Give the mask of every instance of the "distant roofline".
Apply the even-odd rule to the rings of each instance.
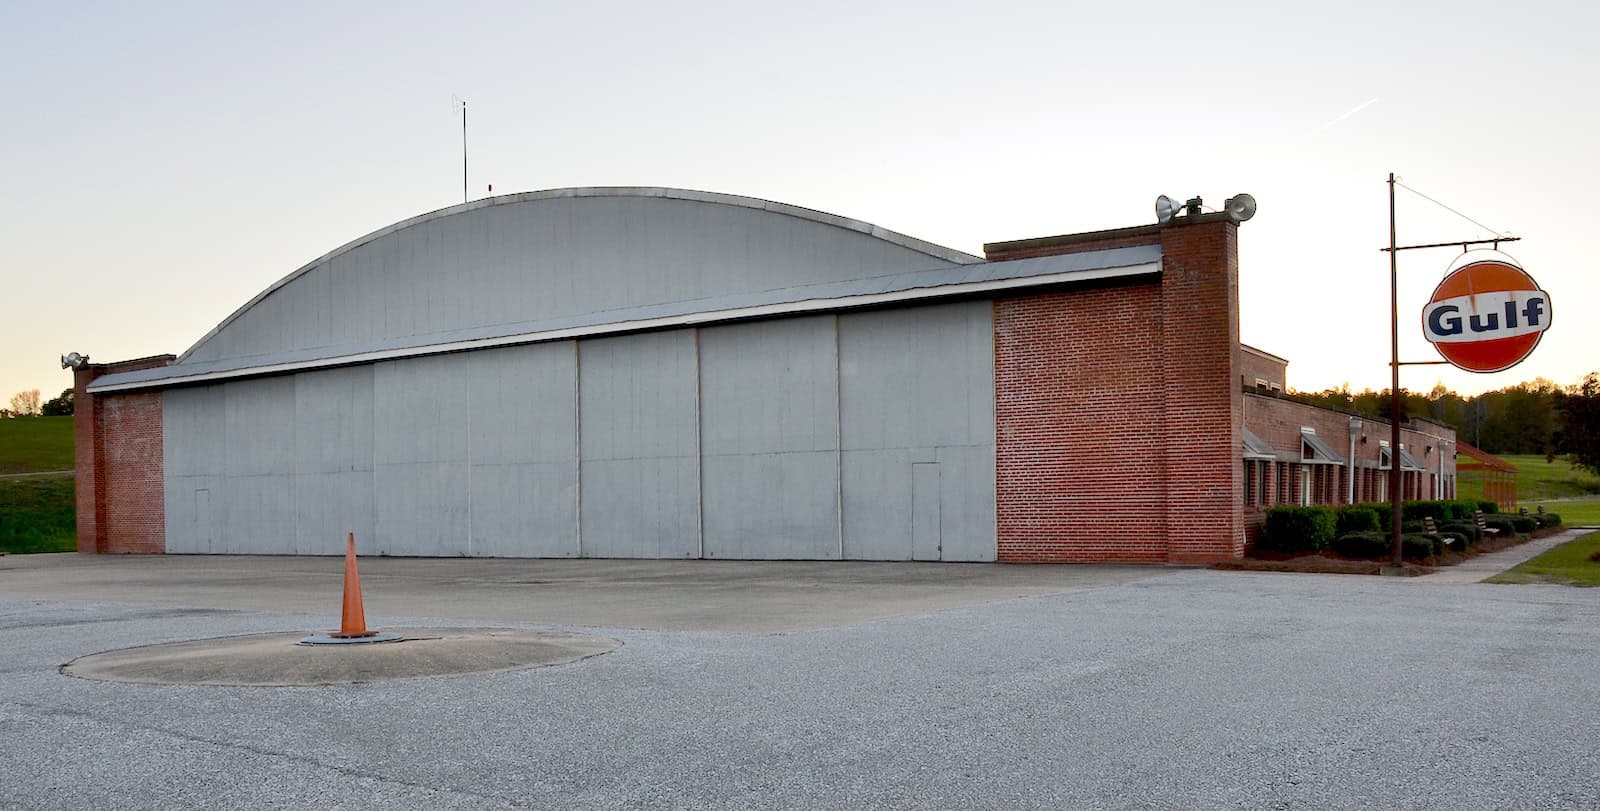
[[[574,187],[518,193],[485,198],[432,211],[378,229],[343,245],[313,260],[278,280],[237,309],[177,357],[176,364],[182,364],[200,347],[269,295],[317,267],[343,254],[395,232],[438,219],[489,207],[555,199],[597,197],[649,197],[693,201],[761,210],[862,233],[899,246],[960,265],[984,263],[983,258],[912,237],[865,222],[789,204],[746,196],[695,190],[660,187]]]
[[[1243,350],[1264,358],[1275,361],[1288,365],[1290,361],[1289,360],[1241,342],[1239,347]]]

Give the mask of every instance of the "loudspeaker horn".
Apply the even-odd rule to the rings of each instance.
[[[1253,217],[1257,210],[1257,202],[1251,194],[1242,193],[1230,198],[1225,202],[1224,210],[1235,223],[1247,221]]]
[[[1166,195],[1159,195],[1155,204],[1155,208],[1159,224],[1164,225],[1171,221],[1172,219],[1181,208],[1181,204]]]

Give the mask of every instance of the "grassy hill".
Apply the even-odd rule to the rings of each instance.
[[[69,470],[74,466],[72,417],[29,417],[0,420],[0,553],[72,551],[76,544],[74,478],[69,474],[4,479],[5,474],[25,474]]]
[[[1532,510],[1541,505],[1548,511],[1559,513],[1567,525],[1600,525],[1600,478],[1572,465],[1563,458],[1548,462],[1543,455],[1508,455],[1500,457],[1518,468],[1517,481],[1519,506]],[[1458,492],[1462,498],[1476,498],[1482,493],[1482,484],[1478,476],[1463,473],[1458,480]]]
[[[73,418],[69,416],[55,417],[25,417],[10,419],[0,419],[0,475],[8,474],[68,470],[73,469]]]
[[[76,548],[75,495],[74,478],[67,475],[0,479],[0,553],[16,553],[72,551]]]

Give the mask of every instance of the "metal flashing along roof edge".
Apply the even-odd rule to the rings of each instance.
[[[835,283],[770,291],[762,297],[742,296],[597,313],[587,323],[566,319],[511,325],[513,332],[462,335],[477,331],[456,331],[443,340],[422,336],[418,343],[311,357],[265,356],[238,367],[207,366],[186,371],[181,364],[104,376],[87,389],[96,394],[194,384],[477,349],[679,327],[694,326],[975,295],[995,291],[1068,284],[1159,274],[1159,248],[1136,247],[913,272],[846,283]]]

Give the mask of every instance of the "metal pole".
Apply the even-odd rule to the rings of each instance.
[[[1391,506],[1391,532],[1393,551],[1393,565],[1398,566],[1403,564],[1402,529],[1401,460],[1400,451],[1402,404],[1399,383],[1397,259],[1396,242],[1395,177],[1392,172],[1388,175],[1390,227],[1391,300],[1391,425],[1389,486]]]
[[[467,151],[467,103],[462,99],[462,132],[463,154],[463,203],[468,202],[468,174]]]

